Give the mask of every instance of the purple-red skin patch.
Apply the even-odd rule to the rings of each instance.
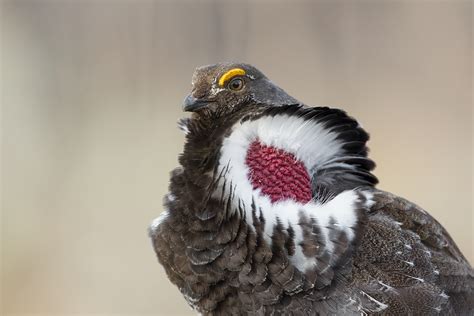
[[[249,147],[246,158],[246,163],[249,169],[249,178],[254,189],[260,188],[262,193],[270,197],[271,201],[274,202],[291,199],[298,202],[305,203],[309,202],[312,198],[311,181],[310,177],[303,163],[297,159],[294,155],[283,150],[261,144],[259,141],[254,141]]]

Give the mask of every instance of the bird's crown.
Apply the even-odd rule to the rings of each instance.
[[[270,81],[263,73],[253,66],[248,64],[242,63],[228,62],[199,67],[195,70],[192,79],[192,93],[184,100],[184,110],[192,112],[202,112],[202,110],[208,110],[205,112],[211,112],[228,113],[252,103],[275,106],[299,103],[298,101],[290,96],[285,92]]]

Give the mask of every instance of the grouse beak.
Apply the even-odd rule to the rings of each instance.
[[[190,94],[185,99],[183,105],[183,110],[189,112],[194,112],[207,105],[208,105],[209,101],[204,99],[200,99],[196,98]]]

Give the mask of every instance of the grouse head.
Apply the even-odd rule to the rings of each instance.
[[[299,102],[269,80],[264,74],[254,67],[248,64],[240,63],[219,63],[213,65],[203,66],[196,69],[192,78],[192,93],[186,97],[183,107],[185,111],[195,112],[199,115],[210,114],[221,116],[229,114],[246,107],[246,106],[258,104],[265,105],[279,106],[299,103]]]

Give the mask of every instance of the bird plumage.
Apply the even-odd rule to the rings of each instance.
[[[200,313],[216,315],[263,314],[325,315],[330,314],[427,314],[458,315],[468,314],[473,311],[474,272],[444,228],[426,212],[409,201],[373,188],[378,181],[371,172],[375,165],[367,156],[368,135],[357,122],[343,111],[324,107],[313,108],[302,105],[273,84],[260,72],[251,66],[243,64],[220,64],[197,69],[193,78],[193,94],[187,98],[186,107],[194,112],[191,118],[182,120],[179,127],[186,132],[186,143],[177,168],[171,173],[170,190],[164,201],[166,211],[150,226],[150,234],[156,253],[171,282],[177,286],[190,305]],[[306,190],[302,165],[310,178],[311,201],[300,201],[297,194],[291,196],[292,190]],[[292,184],[290,179],[301,176],[302,181]],[[242,81],[229,87],[234,77]],[[277,168],[285,160],[285,171]],[[262,175],[267,175],[271,181],[262,181]]]

